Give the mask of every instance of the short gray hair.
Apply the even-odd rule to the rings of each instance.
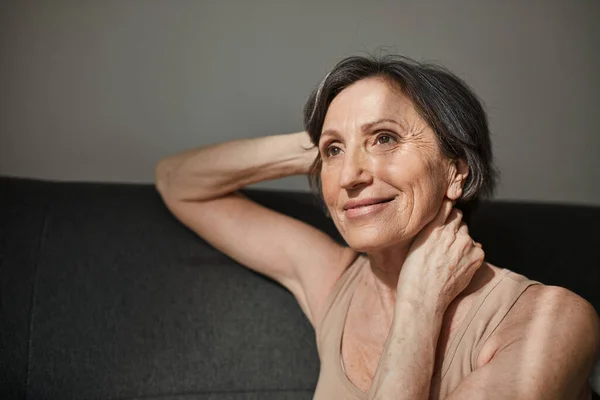
[[[426,121],[436,134],[443,153],[450,158],[463,158],[470,169],[459,203],[475,203],[482,197],[493,195],[498,177],[498,172],[494,165],[487,117],[480,100],[463,80],[439,65],[420,63],[407,57],[389,54],[380,57],[372,56],[368,57],[354,56],[343,59],[327,74],[310,96],[304,107],[304,126],[314,145],[318,145],[326,113],[333,99],[344,89],[362,79],[379,76],[394,84],[411,100],[420,116]],[[322,197],[320,173],[322,164],[322,159],[318,155],[312,166],[309,176],[311,187]]]

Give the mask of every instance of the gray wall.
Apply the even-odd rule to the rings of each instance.
[[[154,0],[102,1],[34,1],[12,0],[0,4],[0,174],[60,180],[133,182],[152,182],[155,163],[163,156],[192,147],[226,140],[301,130],[301,108],[310,91],[333,64],[344,56],[383,48],[419,59],[440,62],[467,80],[484,101],[490,116],[496,157],[503,176],[498,198],[600,204],[600,131],[596,119],[600,110],[600,3],[596,0],[499,1],[495,0],[451,1],[440,0],[346,1],[176,1]],[[304,178],[297,177],[260,185],[266,187],[308,190]]]

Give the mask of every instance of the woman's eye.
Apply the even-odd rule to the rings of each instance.
[[[391,142],[392,141],[392,137],[390,135],[382,134],[384,135],[379,135],[375,141],[378,144],[387,144]]]
[[[380,134],[376,139],[376,143],[379,144],[388,144],[392,142],[393,140],[392,136],[388,134]]]
[[[327,157],[330,157],[335,156],[339,154],[341,150],[339,147],[335,146],[330,146],[326,148],[325,153]]]
[[[396,141],[396,137],[395,136],[388,133],[384,133],[380,135],[375,139],[375,144],[389,144]]]

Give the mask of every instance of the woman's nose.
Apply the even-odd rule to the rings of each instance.
[[[345,189],[355,189],[361,186],[370,184],[372,181],[372,175],[368,167],[368,157],[360,150],[353,150],[351,151],[347,151],[344,158],[342,168],[340,172],[340,186]]]

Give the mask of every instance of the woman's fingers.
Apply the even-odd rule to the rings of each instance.
[[[482,248],[482,244],[478,242],[477,242],[472,238],[471,238],[469,234],[469,230],[467,225],[465,222],[461,222],[460,227],[457,233],[459,235],[465,236],[470,246],[475,247],[480,249]]]
[[[426,237],[437,228],[445,226],[447,220],[451,214],[453,210],[453,205],[451,201],[446,198],[443,200],[437,215],[433,219],[422,231],[420,235],[422,237]]]
[[[450,214],[445,224],[449,231],[450,231],[455,234],[457,234],[458,233],[462,223],[462,213],[463,212],[458,209],[454,208]]]
[[[442,302],[451,302],[468,284],[477,270],[483,263],[484,255],[481,244],[475,242],[470,235],[468,227],[463,221],[463,215],[461,211],[455,208],[453,203],[448,199],[444,199],[437,214],[432,220],[419,234],[413,243],[401,273],[402,278],[399,282],[399,287],[404,285],[423,286],[423,291],[441,295]]]
[[[447,199],[444,199],[440,208],[440,210],[437,215],[433,222],[435,227],[442,226],[445,224],[449,217],[452,213],[453,209],[453,205],[451,201]]]

